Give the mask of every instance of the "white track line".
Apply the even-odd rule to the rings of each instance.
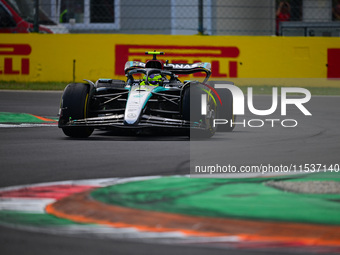
[[[47,199],[27,198],[14,198],[10,197],[12,198],[0,198],[0,210],[13,211],[25,212],[36,213],[45,213],[45,207],[49,204],[55,202],[55,199]]]
[[[0,128],[22,128],[39,127],[52,127],[50,126],[56,127],[57,125],[57,123],[51,124],[48,123],[44,124],[36,124],[30,123],[32,124],[27,123],[23,123],[21,124],[0,124]]]

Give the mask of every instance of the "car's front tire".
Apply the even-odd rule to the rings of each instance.
[[[58,124],[59,127],[61,127],[65,135],[70,137],[79,138],[85,138],[90,136],[94,130],[94,128],[85,126],[84,127],[74,126],[65,126],[70,120],[83,119],[87,118],[89,115],[89,104],[90,100],[89,96],[91,87],[89,84],[79,83],[70,83],[65,89],[62,96],[60,108],[61,109]]]
[[[217,103],[217,119],[220,119],[228,121],[226,124],[217,124],[217,132],[231,132],[234,130],[235,126],[236,115],[233,114],[233,96],[230,90],[228,89],[220,88],[216,88],[215,90],[221,99],[222,103],[223,104]],[[211,81],[207,83],[214,88],[214,84],[225,84],[234,85],[234,83],[233,82],[225,81]]]
[[[182,100],[182,105],[183,119],[189,121],[195,125],[204,127],[204,129],[200,129],[195,127],[195,126],[191,128],[190,133],[190,138],[208,138],[212,137],[215,133],[217,129],[212,125],[217,113],[217,109],[216,106],[212,100],[208,96],[207,105],[207,115],[202,115],[201,111],[202,107],[201,96],[207,88],[199,83],[191,83],[190,85],[184,88]]]

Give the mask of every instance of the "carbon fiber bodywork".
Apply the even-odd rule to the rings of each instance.
[[[210,63],[180,64],[164,64],[155,58],[145,63],[133,61],[128,61],[125,66],[126,81],[110,79],[99,79],[95,83],[87,80],[87,84],[70,84],[66,87],[61,101],[60,114],[58,126],[63,129],[64,133],[69,136],[83,137],[86,136],[96,128],[114,128],[137,129],[152,128],[190,130],[193,129],[204,130],[211,129],[211,121],[208,123],[205,118],[211,118],[212,114],[208,114],[201,119],[200,118],[192,119],[190,112],[192,92],[193,88],[204,87],[204,83],[209,79],[211,73],[210,68]],[[178,78],[178,74],[189,74],[198,72],[204,72],[206,77],[203,83],[196,81],[191,81],[181,82]],[[156,75],[163,77],[157,81],[157,85],[149,84],[149,78]],[[195,107],[200,113],[200,97],[196,95],[197,101]],[[76,132],[85,133],[78,136]],[[77,96],[81,92],[83,96]]]

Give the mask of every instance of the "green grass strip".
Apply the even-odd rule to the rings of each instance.
[[[157,211],[199,216],[220,217],[237,218],[259,220],[267,220],[310,223],[331,224],[340,224],[340,194],[299,194],[282,191],[265,185],[268,180],[285,180],[285,178],[261,178],[239,179],[197,179],[182,177],[164,177],[157,179],[121,184],[99,189],[92,192],[91,196],[95,199],[108,204],[113,204],[133,208],[153,211]],[[316,175],[315,181],[325,178],[330,178],[330,174],[325,174],[328,176]],[[339,181],[336,177],[340,173],[332,173],[332,180]]]
[[[12,211],[0,211],[0,223],[13,224],[19,225],[34,226],[61,226],[75,224],[79,224],[72,221],[65,219],[58,218],[52,215],[41,213],[27,213]]]
[[[270,86],[266,85],[260,86],[261,85],[257,85],[255,86],[239,86],[239,87],[243,92],[246,96],[248,87],[252,87],[253,89],[253,94],[256,95],[272,95],[272,89],[273,87],[277,87],[278,89],[278,95],[282,94],[281,93],[281,88],[283,88],[279,86]],[[336,95],[340,95],[340,88],[332,87],[302,87],[310,91],[311,95]],[[295,93],[289,93],[289,95],[291,95]],[[300,94],[295,94],[297,95],[299,95]],[[296,86],[299,87],[301,86]]]
[[[0,90],[64,90],[68,83],[64,82],[14,82],[0,81]]]

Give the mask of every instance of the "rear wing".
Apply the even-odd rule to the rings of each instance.
[[[206,83],[209,78],[211,74],[211,64],[207,62],[198,62],[200,63],[189,64],[177,63],[173,63],[164,65],[164,69],[169,71],[175,74],[191,74],[195,73],[202,72],[206,73],[206,77],[203,83]]]
[[[124,70],[125,74],[131,70],[133,69],[140,68],[145,68],[145,63],[137,61],[127,61],[125,65]]]
[[[184,74],[184,75],[196,73],[200,72],[204,72],[206,75],[205,79],[202,83],[206,83],[210,77],[211,73],[211,64],[207,62],[200,62],[198,63],[191,64],[175,63],[168,63],[164,64],[164,70],[172,72],[174,74]],[[125,74],[127,74],[130,70],[138,68],[146,68],[146,64],[142,62],[136,61],[127,61],[124,68]]]

